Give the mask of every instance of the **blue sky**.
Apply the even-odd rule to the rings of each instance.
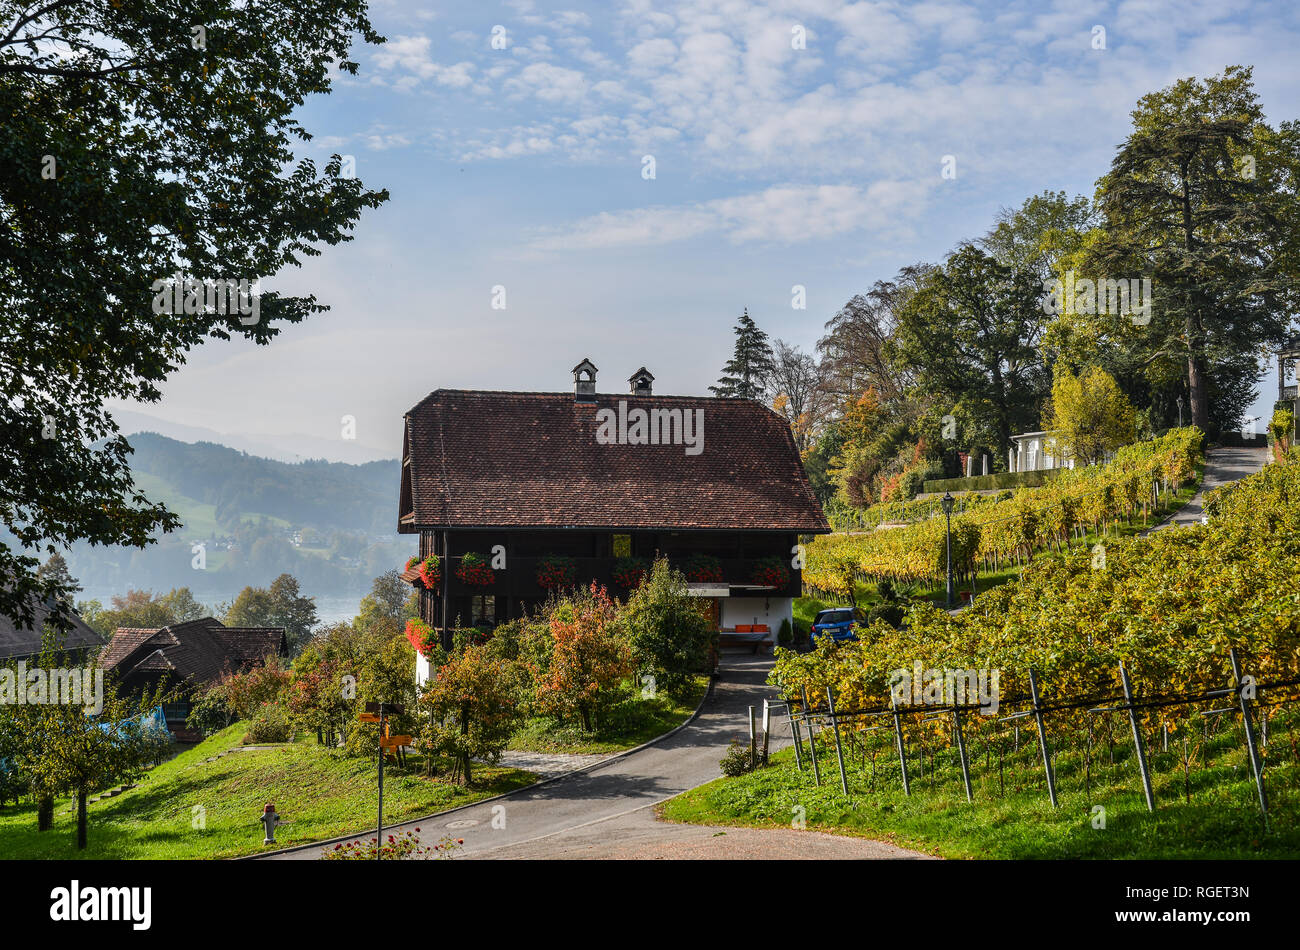
[[[657,393],[703,394],[730,353],[732,327],[743,306],[773,336],[810,348],[842,302],[910,262],[940,260],[958,241],[984,233],[997,211],[1045,189],[1090,194],[1124,136],[1137,97],[1184,76],[1217,74],[1226,64],[1249,64],[1270,122],[1298,117],[1300,13],[1293,2],[952,3],[692,2],[429,4],[412,0],[376,0],[371,16],[388,44],[356,50],[360,71],[303,108],[302,121],[317,137],[301,153],[323,161],[332,152],[355,156],[357,174],[371,187],[388,187],[392,201],[361,219],[355,239],[266,282],[268,286],[317,294],[333,311],[284,331],[273,345],[209,344],[163,387],[163,402],[137,409],[163,420],[234,434],[276,437],[330,458],[393,457],[400,453],[401,414],[435,387],[561,390],[572,385],[568,370],[586,356],[599,366],[602,391],[621,391],[639,365],[655,373]],[[343,415],[356,417],[356,443],[341,440]],[[1271,406],[1274,377],[1269,375],[1256,414]],[[806,286],[806,310],[790,305],[795,284]],[[492,309],[493,287],[505,287],[505,310]],[[940,175],[948,155],[956,158],[955,180]],[[1094,49],[1094,27],[1105,30],[1105,49]],[[493,48],[495,27],[505,30],[505,48]],[[654,156],[654,178],[644,177],[645,156]]]

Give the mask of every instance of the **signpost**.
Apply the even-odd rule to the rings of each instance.
[[[370,723],[375,722],[379,723],[378,778],[378,814],[376,844],[376,860],[380,860],[382,852],[384,759],[388,748],[396,749],[400,740],[406,740],[402,744],[410,744],[411,736],[388,736],[386,718],[390,714],[401,714],[405,711],[399,703],[367,702],[363,713],[359,717],[361,722]]]

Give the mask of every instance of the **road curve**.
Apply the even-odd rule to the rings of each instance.
[[[765,682],[772,658],[724,652],[721,675],[694,721],[659,742],[592,768],[429,820],[408,822],[385,831],[419,831],[424,844],[433,844],[448,835],[465,840],[458,858],[842,858],[925,857],[879,841],[781,829],[724,829],[656,821],[653,805],[720,776],[718,763],[733,738],[747,742],[749,705],[761,708],[763,698],[775,695]],[[273,860],[314,859],[321,853],[319,844],[265,856]]]

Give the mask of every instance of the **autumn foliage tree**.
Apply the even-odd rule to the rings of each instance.
[[[1076,459],[1080,464],[1091,464],[1101,461],[1106,455],[1131,442],[1136,438],[1135,410],[1113,377],[1099,367],[1092,367],[1077,376],[1066,365],[1058,364],[1054,369],[1050,429],[1054,432],[1048,447],[1054,456]]]
[[[555,606],[548,617],[553,643],[550,667],[538,682],[537,699],[541,710],[564,719],[576,717],[585,731],[595,730],[604,713],[617,701],[619,686],[634,673],[632,650],[615,603],[606,590],[593,584],[590,588],[576,592],[572,598]]]
[[[419,743],[423,748],[431,770],[436,755],[452,759],[452,778],[467,785],[471,782],[471,764],[474,759],[495,758],[503,750],[522,718],[520,699],[522,673],[517,662],[504,658],[488,644],[467,646],[451,655],[426,684],[418,699],[419,717],[423,723]]]

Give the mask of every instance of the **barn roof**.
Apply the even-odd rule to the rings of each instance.
[[[261,662],[268,654],[285,652],[285,633],[283,628],[230,628],[210,616],[160,628],[119,628],[101,655],[101,666],[125,678],[135,673],[172,673],[192,684],[210,683],[230,672],[236,672]]]
[[[52,611],[49,604],[33,603],[33,620],[30,625],[21,625],[12,618],[0,615],[0,660],[34,656],[41,652],[43,628]],[[103,636],[87,625],[75,612],[65,612],[70,627],[59,635],[62,648],[69,651],[84,649],[96,649],[104,644]]]

